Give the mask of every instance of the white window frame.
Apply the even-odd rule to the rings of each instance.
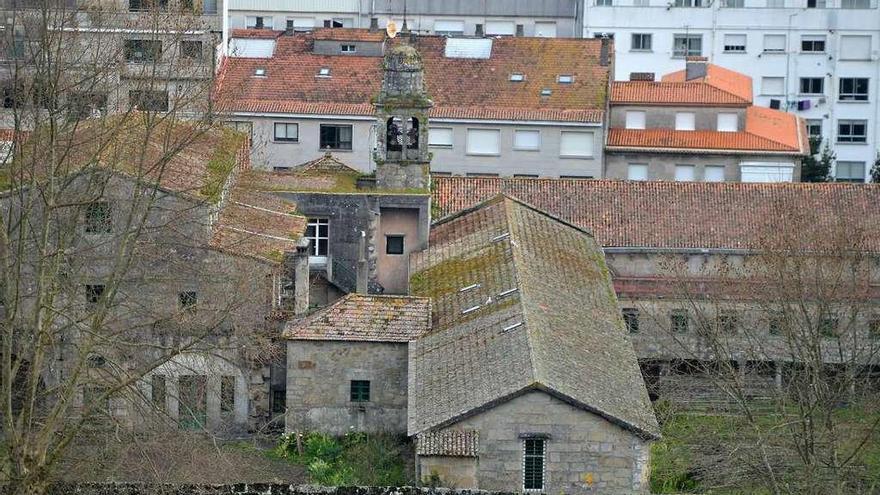
[[[820,34],[803,34],[801,38],[800,52],[810,54],[821,54],[826,53],[827,49],[827,36]],[[822,50],[817,50],[812,49],[810,50],[804,50],[804,42],[814,43],[821,42],[822,44]]]
[[[840,45],[839,54],[840,60],[870,60],[872,44],[873,40],[871,35],[842,35],[840,41]],[[865,44],[866,41],[867,46],[852,46],[853,43]],[[861,49],[866,48],[866,50]]]
[[[720,112],[717,116],[717,131],[722,132],[736,132],[739,130],[738,125],[738,116],[736,113],[726,112]]]
[[[516,24],[514,21],[498,20],[487,20],[484,25],[486,36],[514,36],[516,32]]]
[[[724,53],[743,54],[747,53],[747,34],[743,33],[728,33],[724,35],[723,44],[724,42]]]
[[[725,167],[722,165],[706,165],[704,168],[704,182],[725,182]]]
[[[839,119],[837,122],[837,143],[846,144],[863,144],[867,142],[868,132],[868,120],[864,119]],[[857,125],[864,125],[865,133],[863,134],[848,134],[844,135],[840,133],[840,125],[848,125],[851,130]],[[841,136],[848,136],[847,140],[841,140]]]
[[[454,36],[459,36],[464,34],[465,24],[463,20],[449,19],[438,19],[434,21],[433,28],[434,33],[439,35]]]
[[[685,164],[675,164],[675,172],[674,180],[677,182],[694,182],[696,179],[696,169],[695,165]]]
[[[485,156],[500,156],[500,129],[476,128],[467,128],[466,151],[466,155]],[[486,150],[476,147],[477,142],[476,140],[477,136],[489,136],[494,135],[494,151]]]
[[[634,181],[645,181],[649,180],[649,165],[646,163],[629,163],[627,166],[627,180]]]
[[[693,112],[676,112],[675,117],[675,131],[695,131],[695,126],[696,114]]]
[[[773,183],[778,182],[793,182],[794,165],[790,163],[756,162],[740,162],[740,176],[741,182]],[[763,180],[751,180],[755,178]]]
[[[673,41],[672,54],[673,58],[683,58],[689,56],[702,56],[703,50],[703,43],[702,34],[678,33],[673,35]],[[685,40],[685,46],[684,51],[677,50],[678,40]],[[693,49],[692,44],[696,40],[700,46],[698,50]]]
[[[799,79],[798,88],[799,94],[808,95],[823,95],[825,87],[823,82],[825,81],[824,77],[801,77]],[[813,84],[811,83],[817,80],[820,81],[821,91],[816,91],[812,88]],[[804,85],[805,81],[810,81],[808,91],[804,91]]]
[[[429,147],[453,148],[454,144],[454,129],[450,127],[430,127],[428,134],[428,143]],[[448,140],[442,139],[436,139],[439,138],[448,136]]]
[[[780,76],[765,76],[761,78],[761,95],[776,96],[785,95],[785,78]],[[778,84],[778,89],[775,88]]]
[[[653,48],[653,37],[652,33],[631,33],[631,47],[630,51],[643,52],[651,52]],[[636,36],[641,41],[643,46],[640,47],[636,47]],[[645,40],[647,40],[647,47],[644,46],[645,44]]]
[[[641,130],[646,129],[646,112],[637,110],[627,110],[625,113],[625,129],[637,129]]]
[[[541,147],[541,134],[540,130],[534,129],[514,129],[513,149],[519,151],[540,151]],[[524,145],[518,142],[518,136],[535,136],[534,144],[528,144]]]
[[[298,123],[286,122],[273,122],[273,142],[286,143],[299,143],[299,132]],[[289,131],[291,125],[296,129],[296,137],[291,139],[289,136]],[[278,134],[279,126],[283,126],[284,131],[284,135],[280,139]]]
[[[305,237],[311,240],[310,249],[309,263],[319,265],[327,263],[329,252],[329,218],[315,217],[307,219],[307,228],[314,227],[314,236],[309,236],[307,231]],[[324,254],[320,254],[320,240],[325,240],[327,244]],[[322,236],[320,233],[320,226],[326,226],[326,235]]]
[[[845,102],[865,102],[869,101],[870,89],[870,78],[866,77],[840,77],[838,81],[838,101]],[[858,80],[862,80],[866,81],[865,92],[857,92],[856,88]],[[849,92],[844,92],[844,80],[852,81],[852,88]]]
[[[557,26],[556,22],[552,21],[536,21],[535,26],[534,37],[540,37],[553,38],[557,37]],[[552,34],[549,34],[550,28],[552,25]],[[548,28],[546,33],[543,28]]]
[[[764,34],[763,41],[763,53],[785,53],[787,50],[787,36],[784,34]],[[777,44],[781,44],[781,48],[776,48]],[[774,43],[767,43],[772,40]]]
[[[866,179],[866,175],[865,172],[866,162],[841,160],[836,162],[835,166],[834,177],[835,182],[865,183]],[[854,178],[858,180],[851,180],[855,177],[851,175],[841,180],[839,174],[839,173],[844,163],[850,171],[854,168],[860,171],[860,176]]]
[[[583,158],[590,158],[594,156],[595,152],[595,133],[591,131],[561,131],[560,136],[560,157]],[[577,136],[581,136],[582,135],[587,137],[589,145],[589,151],[584,153],[574,152],[566,152],[565,142],[567,138],[569,139],[573,139]]]

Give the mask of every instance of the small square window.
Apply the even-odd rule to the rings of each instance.
[[[102,284],[87,284],[85,286],[86,302],[91,305],[94,305],[98,303],[102,297],[105,291],[105,286]]]
[[[562,74],[557,76],[557,82],[561,84],[569,84],[573,82],[573,75],[568,75]]]
[[[520,73],[512,73],[508,79],[512,82],[520,82],[524,81],[524,74]]]
[[[823,35],[804,35],[801,39],[801,51],[808,53],[821,53],[825,52],[826,37]]]
[[[806,119],[806,126],[809,137],[813,138],[822,137],[822,119]]]
[[[386,254],[393,255],[400,255],[404,254],[404,235],[386,235]]]
[[[203,49],[202,48],[202,42],[194,40],[189,40],[185,41],[181,41],[180,47],[180,51],[182,58],[189,59],[197,60],[202,58]]]
[[[800,78],[800,94],[824,94],[824,78],[820,77],[811,77],[809,78]]]
[[[370,402],[370,380],[352,380],[350,383],[350,398],[351,402]]]
[[[639,313],[638,309],[634,308],[622,308],[622,315],[627,329],[629,333],[634,334],[639,333]]]
[[[673,333],[685,333],[688,331],[689,321],[688,311],[684,309],[680,309],[678,310],[673,310],[670,315],[670,319],[671,327]]]
[[[347,53],[349,54],[356,53],[356,45],[352,44],[342,44],[340,49],[341,53]]]
[[[112,232],[112,222],[111,207],[109,202],[95,202],[87,205],[85,215],[85,225],[84,229],[86,234],[104,234]]]
[[[298,142],[298,123],[274,123],[274,141],[287,142]]]
[[[632,33],[631,51],[652,51],[652,34],[648,33]]]
[[[254,76],[257,77],[266,77],[267,72],[265,68],[259,67],[254,69]]]
[[[178,294],[178,304],[181,309],[194,309],[197,303],[197,291],[183,291]]]

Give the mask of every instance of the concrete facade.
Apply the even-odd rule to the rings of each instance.
[[[407,348],[406,343],[347,342],[291,340],[287,344],[287,402],[286,431],[320,431],[336,435],[343,435],[351,431],[406,433]],[[370,384],[369,401],[351,402],[350,389],[352,380],[368,380]]]
[[[797,182],[800,178],[800,161],[787,156],[767,155],[750,155],[695,153],[663,153],[606,151],[604,178],[629,180],[629,165],[648,165],[647,180],[676,180],[676,166],[693,166],[693,181],[709,181],[711,177],[707,173],[707,167],[723,167],[723,180],[737,182],[743,180],[742,165],[756,164],[787,167],[792,175],[792,181]]]
[[[475,486],[455,485],[461,487],[514,492],[523,491],[523,441],[526,437],[538,435],[545,436],[545,487],[542,493],[605,494],[622,494],[643,493],[647,491],[648,462],[649,456],[648,443],[632,433],[596,415],[570,405],[544,392],[532,391],[453,424],[448,428],[479,431],[479,458],[468,462],[461,457],[447,458],[420,457],[418,461],[418,474],[423,478],[429,475],[432,469],[439,474],[445,472],[450,479],[467,481],[475,465]]]

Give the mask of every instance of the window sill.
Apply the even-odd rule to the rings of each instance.
[[[783,50],[765,50],[760,54],[765,55],[785,55],[787,52]]]
[[[429,148],[451,149],[453,149],[453,145],[448,145],[432,144],[428,144]]]
[[[739,51],[740,50],[734,51],[728,51],[726,50],[722,52],[725,54],[733,54],[746,55],[749,53],[745,50]]]
[[[868,143],[865,141],[856,142],[846,141],[836,141],[836,144],[841,145],[852,145],[867,146]]]
[[[526,152],[541,152],[540,148],[512,148],[513,151]]]
[[[273,139],[273,143],[286,144],[299,144],[299,141],[297,140]]]
[[[827,52],[814,52],[806,51],[802,51],[798,53],[801,55],[827,55]]]
[[[595,158],[593,155],[559,155],[559,158],[564,159],[589,159],[591,160]]]
[[[641,53],[653,53],[653,50],[651,49],[631,49],[630,52]]]
[[[868,104],[872,102],[869,100],[843,100],[839,99],[838,98],[837,103],[844,104]]]
[[[492,157],[501,157],[500,153],[479,153],[467,152],[466,155],[469,156],[473,156]]]
[[[349,153],[354,151],[351,149],[346,149],[326,148],[319,148],[318,151],[321,152],[344,152]]]

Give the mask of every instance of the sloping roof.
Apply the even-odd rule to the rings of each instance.
[[[745,127],[743,131],[729,132],[709,130],[683,131],[665,128],[636,129],[612,128],[608,130],[606,141],[606,150],[611,151],[641,150],[659,152],[707,152],[705,151],[786,154],[797,156],[809,154],[809,141],[804,120],[792,114],[761,107],[747,107],[745,118]]]
[[[285,32],[281,31],[275,31],[271,29],[233,29],[230,33],[230,38],[262,39],[273,39],[280,36]]]
[[[422,297],[379,295],[366,295],[351,293],[332,304],[302,319],[288,322],[282,337],[293,340],[323,340],[346,341],[390,342],[405,343],[417,338],[426,332],[430,323],[430,300]]]
[[[414,43],[420,51],[424,65],[427,90],[435,105],[429,116],[439,118],[522,120],[542,120],[597,123],[602,119],[609,73],[608,67],[599,65],[600,40],[568,38],[534,38],[512,37],[493,39],[491,57],[487,59],[446,58],[444,54],[447,37],[420,35]],[[382,80],[382,57],[313,54],[311,50],[313,40],[332,35],[335,39],[362,36],[361,30],[337,29],[283,35],[278,38],[274,56],[269,59],[227,57],[218,79],[216,93],[219,110],[230,112],[289,113],[373,116],[371,101],[379,92]],[[573,82],[566,84],[557,83],[559,74],[573,75]],[[509,80],[511,73],[524,73],[525,81],[515,83]],[[323,66],[331,69],[330,77],[315,77]],[[266,68],[266,77],[253,77],[256,67]],[[552,90],[551,96],[540,96],[544,87]]]
[[[325,154],[318,158],[299,165],[295,168],[296,172],[303,173],[336,173],[341,172],[345,173],[360,174],[361,172],[334,157],[330,152],[326,152]]]
[[[767,245],[767,237],[784,225],[798,212],[809,212],[811,220],[805,228],[804,239],[821,239],[822,232],[837,231],[835,222],[845,219],[867,236],[867,248],[880,253],[880,233],[875,227],[880,224],[880,185],[831,183],[820,184],[798,183],[712,183],[690,182],[483,178],[465,177],[433,177],[433,201],[442,217],[471,207],[500,193],[511,195],[592,232],[602,245],[608,247],[723,249],[760,249]]]
[[[444,456],[467,457],[476,457],[479,453],[479,432],[475,430],[464,430],[447,429],[443,430],[425,432],[416,436],[416,454],[422,456]]]
[[[542,390],[644,436],[657,436],[658,428],[637,363],[635,352],[622,322],[615,295],[601,249],[589,234],[508,197],[498,196],[469,211],[437,223],[432,228],[428,249],[411,256],[411,293],[431,297],[434,310],[432,331],[409,345],[408,432],[413,435],[454,424],[458,420],[532,390]]]
[[[684,83],[688,84],[703,83],[726,92],[750,103],[753,101],[752,79],[748,75],[741,73],[713,64],[706,63],[706,76],[688,81],[685,80],[686,76],[686,70],[676,71],[662,76],[661,82],[666,83]]]
[[[386,34],[385,30],[370,31],[369,29],[357,28],[332,28],[328,29],[317,29],[313,30],[311,36],[317,40],[357,41],[366,42],[380,42],[386,40]]]
[[[658,105],[709,106],[728,106],[741,107],[751,104],[751,97],[745,98],[708,84],[687,82],[624,81],[614,81],[612,85],[611,104],[634,104],[654,106]]]

